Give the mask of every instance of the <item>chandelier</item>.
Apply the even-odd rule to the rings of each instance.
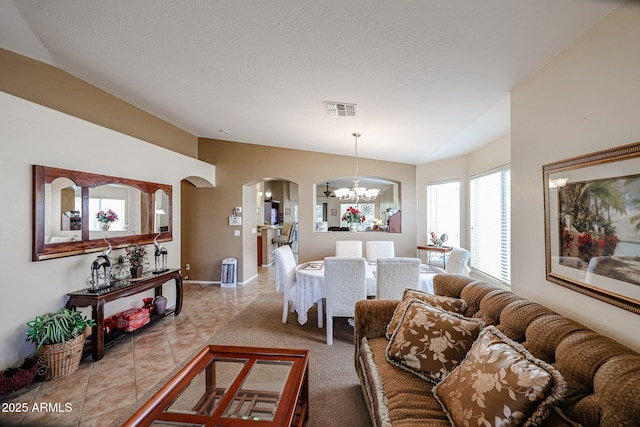
[[[357,149],[358,139],[362,134],[356,132],[352,134],[355,139],[355,162],[356,164],[352,188],[340,188],[335,190],[335,196],[342,201],[354,201],[356,204],[360,202],[369,202],[376,199],[380,191],[379,189],[367,188],[359,186],[358,167],[358,153]]]
[[[326,190],[323,192],[326,198],[328,198],[332,196],[333,192],[329,190],[329,183],[327,182],[326,186]]]

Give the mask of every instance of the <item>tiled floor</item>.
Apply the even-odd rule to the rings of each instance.
[[[169,316],[107,349],[102,360],[94,363],[89,356],[83,359],[78,371],[68,376],[32,385],[30,390],[9,402],[26,404],[27,413],[12,411],[0,413],[0,426],[108,426],[129,406],[143,396],[178,365],[192,355],[203,346],[206,340],[261,294],[274,292],[275,268],[259,268],[258,278],[236,288],[222,288],[218,285],[203,285],[185,282],[183,310],[179,316]],[[35,410],[45,404],[42,411]],[[21,406],[12,405],[15,410]]]

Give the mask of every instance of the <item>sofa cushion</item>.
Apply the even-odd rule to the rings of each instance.
[[[485,323],[480,319],[467,319],[460,315],[433,306],[417,299],[410,299],[401,321],[391,337],[387,350],[387,359],[390,363],[415,374],[424,379],[437,383],[448,374],[462,361],[476,339]]]
[[[489,326],[482,331],[463,362],[446,378],[433,389],[434,396],[441,402],[453,425],[457,426],[478,425],[485,425],[485,421],[506,426],[539,426],[548,415],[551,407],[561,401],[566,392],[566,384],[559,371],[545,362],[535,358],[521,345],[509,339],[493,326]]]
[[[403,294],[402,300],[398,305],[395,310],[392,318],[388,325],[386,336],[389,340],[400,322],[409,302],[413,298],[415,298],[428,303],[433,306],[457,313],[463,313],[467,308],[467,303],[462,299],[433,295],[422,291],[409,288],[406,288]]]
[[[433,384],[422,379],[408,372],[401,370],[387,362],[385,354],[388,341],[385,337],[369,338],[363,338],[359,346],[358,361],[362,372],[361,382],[369,408],[372,420],[374,426],[412,427],[417,426],[449,427],[450,423],[440,404],[432,394]]]

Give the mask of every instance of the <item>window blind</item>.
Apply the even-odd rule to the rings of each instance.
[[[510,170],[508,166],[488,173],[475,176],[470,179],[470,227],[471,267],[506,283],[511,283],[510,255],[511,251],[510,220]]]

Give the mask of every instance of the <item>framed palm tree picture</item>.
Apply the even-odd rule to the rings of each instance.
[[[543,165],[545,220],[546,276],[547,280],[640,314],[640,142],[638,142]]]

